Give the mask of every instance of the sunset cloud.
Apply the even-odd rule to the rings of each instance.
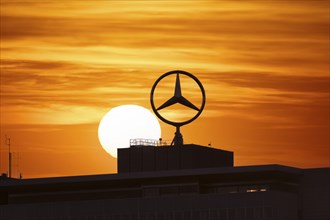
[[[54,135],[58,130],[66,141],[73,136],[80,140],[72,145],[88,147],[85,142],[99,146],[96,131],[100,118],[111,108],[124,104],[138,104],[150,109],[150,88],[160,75],[171,70],[180,69],[190,72],[198,77],[206,90],[206,106],[199,119],[187,127],[186,141],[207,144],[211,138],[218,147],[235,145],[240,164],[274,163],[270,155],[277,155],[279,163],[288,163],[296,155],[300,155],[290,164],[298,166],[314,166],[329,163],[329,135],[329,1],[324,0],[310,1],[289,0],[285,1],[85,1],[2,0],[1,5],[1,90],[1,138],[5,133],[25,140],[30,134],[27,130],[46,134],[52,142],[51,150],[42,148],[47,142],[33,135],[34,140],[19,143],[28,146],[29,152],[38,152],[48,159],[57,148],[65,151],[61,142]],[[158,104],[173,94],[174,80],[164,83],[157,94]],[[195,103],[200,104],[201,100],[198,89],[190,89],[194,83],[183,83],[184,93]],[[188,111],[164,112],[175,119],[181,120],[187,117]],[[170,126],[162,124],[164,138],[172,139],[173,133]],[[307,155],[313,155],[319,163],[306,160]],[[73,128],[85,134],[85,137],[78,137]],[[63,173],[52,166],[50,173]],[[38,176],[38,172],[30,170],[31,176]],[[316,152],[311,152],[307,146],[314,146]],[[80,151],[79,155],[89,156],[86,152]],[[88,134],[86,129],[96,129]],[[99,170],[96,164],[92,172]],[[67,153],[73,154],[68,148]],[[45,170],[39,170],[43,175]]]

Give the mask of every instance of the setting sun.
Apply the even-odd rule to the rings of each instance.
[[[161,136],[161,129],[157,119],[149,110],[143,107],[135,105],[124,105],[113,108],[109,111],[102,119],[99,125],[98,132],[99,141],[106,152],[117,159],[117,148],[126,148],[130,146],[130,141],[133,139],[147,139],[158,140]]]

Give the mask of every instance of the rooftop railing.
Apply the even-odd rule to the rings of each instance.
[[[155,146],[153,147],[162,146],[169,146],[171,145],[171,141],[159,139],[160,140],[154,139],[148,139],[138,138],[136,139],[131,139],[130,142],[130,147],[141,146]]]

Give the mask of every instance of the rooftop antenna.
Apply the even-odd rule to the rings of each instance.
[[[11,151],[11,147],[10,147],[11,145],[10,138],[7,138],[7,135],[5,135],[6,140],[6,144],[8,145],[9,152],[8,150],[8,162],[9,172],[8,177],[11,178],[11,168],[12,170],[11,163],[12,158]]]
[[[11,166],[13,166],[12,175],[16,177],[20,176],[19,175],[19,164],[20,156],[19,152],[13,152],[12,155],[12,161],[13,165]]]
[[[22,173],[20,171],[20,158],[21,156],[19,152],[16,154],[18,154],[17,163],[17,171],[19,174],[19,178],[22,179]]]

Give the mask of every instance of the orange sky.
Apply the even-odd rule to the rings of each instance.
[[[150,109],[149,95],[152,84],[162,74],[173,69],[181,69],[192,73],[200,79],[206,89],[207,101],[203,114],[194,122],[182,128],[185,142],[206,145],[211,142],[212,146],[235,152],[235,165],[278,164],[301,167],[320,167],[329,166],[329,0],[234,1],[110,1],[1,0],[1,172],[7,172],[5,134],[11,137],[15,161],[13,173],[17,176],[19,169],[26,178],[37,177],[105,173],[116,173],[116,160],[108,155],[100,146],[97,136],[98,122],[108,110],[122,104],[137,104]],[[161,122],[163,139],[173,139],[174,128]]]

